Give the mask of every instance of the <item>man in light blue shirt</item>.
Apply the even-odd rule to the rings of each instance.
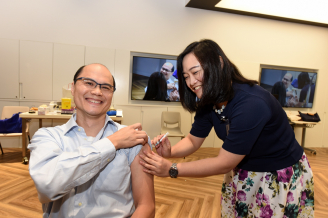
[[[285,85],[286,91],[286,103],[288,104],[289,101],[292,96],[293,98],[292,88],[291,90],[290,86],[293,80],[293,77],[291,73],[286,73],[282,79],[283,84]]]
[[[164,76],[166,80],[167,84],[167,96],[169,97],[170,101],[179,101],[178,85],[178,80],[174,77],[172,76],[174,71],[174,66],[172,63],[168,62],[167,62],[163,64],[160,70],[160,74],[161,72]],[[145,87],[145,94],[147,91],[147,87]]]
[[[72,92],[76,106],[76,112],[65,125],[39,129],[35,134],[28,148],[31,152],[29,170],[38,192],[44,213],[43,217],[142,217],[154,217],[155,202],[154,197],[153,177],[143,172],[142,166],[138,162],[140,161],[139,152],[151,150],[150,141],[146,133],[141,130],[141,124],[136,124],[126,127],[112,121],[106,113],[111,104],[115,85],[114,78],[106,67],[100,64],[91,64],[80,68],[75,74]]]

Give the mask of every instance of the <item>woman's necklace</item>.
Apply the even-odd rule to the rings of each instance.
[[[213,107],[213,109],[215,112],[216,113],[219,115],[221,115],[220,120],[225,122],[226,121],[225,116],[222,116],[221,113],[223,113],[224,108],[225,109],[227,102],[228,101],[224,102],[223,101],[221,108],[222,109],[217,109],[215,104]]]
[[[226,130],[227,136],[228,136],[230,128],[229,119],[225,119],[227,118],[224,116],[222,116],[221,113],[223,113],[224,108],[225,109],[227,102],[228,101],[224,102],[223,101],[221,108],[222,109],[217,109],[215,104],[213,107],[213,110],[219,115],[221,115],[221,116],[220,119],[222,121],[226,123]]]
[[[215,112],[216,113],[220,115],[223,111],[225,107],[224,103],[221,107],[221,109],[217,109],[215,105],[214,104],[213,109]]]

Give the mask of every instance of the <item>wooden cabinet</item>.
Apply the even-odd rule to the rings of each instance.
[[[140,106],[118,105],[114,105],[115,109],[121,109],[123,112],[123,118],[122,125],[131,125],[135,123],[142,123],[141,107]]]
[[[19,40],[1,39],[0,40],[0,94],[0,98],[5,99],[19,99]]]
[[[73,82],[73,78],[76,72],[80,67],[84,65],[84,54],[85,47],[83,46],[74,45],[58,44],[54,44],[53,70],[53,80],[52,82],[53,86],[52,99],[59,102],[62,97],[62,88],[68,86],[68,84]]]
[[[20,77],[20,85],[21,99],[36,100],[45,100],[49,101],[52,100],[52,72],[53,50],[53,43],[40,42],[24,41],[20,41],[20,57],[19,61]]]

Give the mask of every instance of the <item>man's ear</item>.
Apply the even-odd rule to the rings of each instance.
[[[221,56],[219,56],[221,65],[221,71],[223,69],[224,65],[224,64],[223,60]]]
[[[74,95],[75,85],[73,81],[71,84],[71,93],[74,98]]]

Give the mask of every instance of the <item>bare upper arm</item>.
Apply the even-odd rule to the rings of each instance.
[[[227,171],[228,172],[236,167],[242,160],[245,156],[246,155],[240,155],[229,152],[222,148],[221,148],[217,157],[219,161],[223,164],[224,167]]]
[[[154,190],[153,175],[145,173],[143,170],[143,166],[139,163],[141,159],[138,154],[131,164],[130,169],[131,167],[132,183],[132,189],[134,201],[137,210],[141,205],[145,205],[147,209],[147,210],[153,208],[154,208],[155,203]],[[148,144],[145,144],[139,153],[143,152],[145,150],[148,152],[152,152]]]
[[[189,133],[186,138],[192,143],[193,147],[197,148],[197,149],[201,146],[205,139],[206,138],[201,138],[194,136]]]

